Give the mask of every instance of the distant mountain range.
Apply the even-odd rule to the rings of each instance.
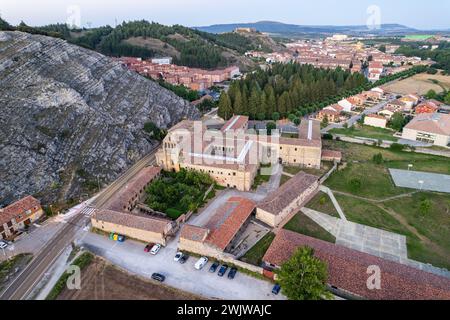
[[[313,26],[289,24],[271,21],[259,21],[261,22],[249,23],[221,24],[208,26],[194,27],[194,28],[205,32],[214,33],[221,33],[230,32],[238,28],[254,28],[261,32],[263,32],[283,36],[291,36],[309,34],[331,34],[342,33],[350,35],[365,35],[369,34],[382,35],[401,35],[421,32],[419,30],[398,24],[382,24],[378,29],[369,29],[366,25],[352,26],[333,26],[329,25],[321,26]]]

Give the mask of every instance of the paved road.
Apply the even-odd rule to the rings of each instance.
[[[80,212],[72,217],[61,231],[56,234],[47,244],[34,258],[26,268],[22,272],[0,296],[0,300],[15,300],[26,299],[33,288],[39,281],[43,275],[56,260],[67,246],[73,241],[77,232],[89,222],[89,217],[83,214],[81,209]],[[148,165],[152,165],[156,162],[155,155],[158,148],[153,152],[146,156],[129,169],[100,194],[95,199],[90,205],[96,209],[103,208],[112,196],[123,186],[141,170]]]

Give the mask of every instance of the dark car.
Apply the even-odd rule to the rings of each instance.
[[[227,266],[229,265],[222,265],[218,273],[219,278],[220,277],[223,277],[227,271],[229,267]]]
[[[157,273],[153,273],[155,274],[152,274],[151,278],[154,280],[161,282],[164,282],[166,278],[164,275]]]
[[[211,273],[215,273],[217,270],[220,264],[218,262],[214,262],[209,269],[210,274]]]
[[[189,256],[185,254],[185,255],[182,256],[179,261],[180,264],[185,264],[189,258]]]
[[[238,270],[236,269],[238,268],[232,268],[228,274],[228,279],[232,279],[230,280],[234,279],[236,275]]]
[[[273,287],[272,292],[273,294],[278,295],[281,289],[281,286],[278,284],[277,284]]]
[[[145,252],[149,253],[152,248],[153,248],[154,244],[152,243],[151,243],[147,245],[144,249]]]

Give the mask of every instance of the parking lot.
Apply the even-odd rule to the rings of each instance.
[[[238,272],[234,280],[227,279],[228,273],[222,278],[217,275],[217,271],[213,274],[208,271],[212,263],[211,260],[201,271],[195,270],[194,266],[199,258],[192,257],[183,265],[173,260],[177,250],[178,239],[172,241],[155,256],[148,253],[144,252],[145,245],[141,243],[129,240],[123,243],[113,242],[106,237],[88,232],[87,231],[79,243],[94,253],[106,259],[112,263],[134,274],[148,278],[155,272],[160,273],[166,276],[165,284],[189,292],[211,299],[259,300],[274,300],[285,299],[282,295],[275,296],[271,292],[273,284],[267,281],[254,278]]]

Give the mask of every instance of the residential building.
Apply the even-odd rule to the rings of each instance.
[[[343,109],[344,112],[351,112],[355,107],[355,105],[350,101],[350,97],[349,99],[344,99],[338,102],[338,106],[339,104]]]
[[[385,75],[385,69],[382,62],[374,61],[373,61],[369,63],[368,72],[368,79],[371,81],[375,81],[373,82],[380,80],[381,77]]]
[[[161,58],[155,58],[151,59],[151,61],[153,64],[164,65],[168,65],[172,64],[172,57],[163,57]]]
[[[424,113],[416,116],[411,122],[407,124],[403,130],[402,138],[404,139],[425,142],[438,146],[447,147],[450,143],[450,115],[439,113],[428,114]]]
[[[415,108],[415,112],[416,114],[431,113],[435,113],[439,110],[442,103],[439,102],[435,100],[428,100],[421,103]]]
[[[344,108],[339,105],[340,104],[336,104],[331,106],[330,106],[323,108],[325,109],[320,110],[316,118],[317,120],[322,122],[325,118],[326,118],[329,123],[336,123],[340,122],[341,114]]]
[[[263,258],[265,274],[269,276],[294,254],[297,249],[303,247],[313,248],[315,256],[327,265],[328,275],[327,283],[330,290],[334,293],[345,298],[380,300],[450,300],[450,280],[446,278],[398,263],[324,241],[286,230],[280,230]],[[380,289],[372,290],[366,285],[372,266],[380,267],[382,283]]]
[[[278,189],[269,195],[257,205],[256,218],[272,227],[276,227],[292,214],[296,213],[310,200],[316,195],[319,189],[319,180],[317,176],[310,175],[303,172],[302,171],[284,184]]]
[[[39,200],[38,200],[31,196],[26,196],[28,197],[23,198],[0,210],[0,239],[13,239],[18,232],[23,229],[40,219],[44,213]]]
[[[387,103],[385,109],[388,109],[395,112],[404,112],[402,111],[406,109],[406,104],[402,101],[398,100],[400,99],[396,99]]]
[[[370,114],[372,115],[367,115],[364,119],[364,125],[376,127],[381,128],[386,128],[387,124],[387,120],[384,116],[375,114]]]

